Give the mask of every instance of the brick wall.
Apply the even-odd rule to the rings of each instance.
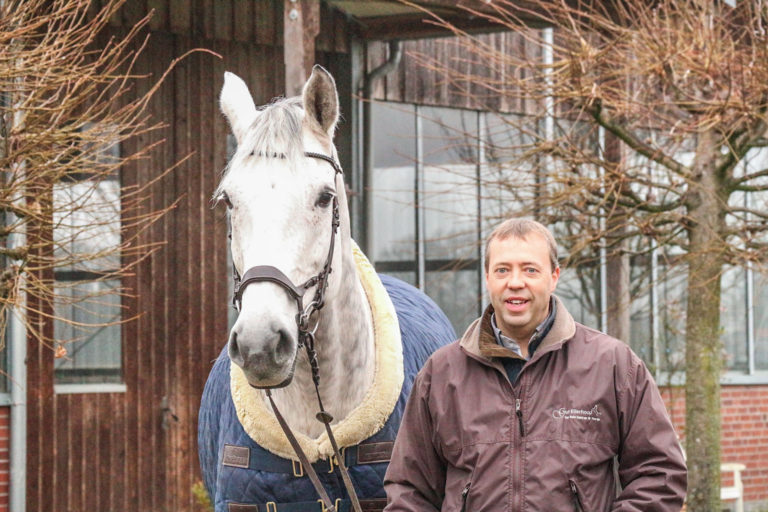
[[[10,435],[10,407],[0,407],[0,512],[7,512],[9,505],[9,457]]]
[[[742,474],[742,480],[744,484],[745,502],[768,502],[768,386],[723,386],[721,393],[721,443],[722,447],[721,462],[741,463],[746,465],[746,469]],[[674,424],[683,442],[685,435],[685,401],[683,388],[664,388],[662,392]],[[731,485],[733,481],[724,477],[722,485]]]

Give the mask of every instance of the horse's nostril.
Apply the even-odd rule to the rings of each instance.
[[[294,348],[292,338],[289,332],[284,329],[280,329],[278,332],[280,337],[276,346],[276,355],[280,358],[288,358],[294,356]]]
[[[241,353],[240,347],[237,341],[237,333],[233,330],[230,335],[228,346],[228,351],[230,359],[237,364],[242,367],[244,363],[243,357]]]

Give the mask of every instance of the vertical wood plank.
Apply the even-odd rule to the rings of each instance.
[[[169,333],[171,328],[170,305],[173,296],[172,281],[169,277],[172,273],[170,252],[171,248],[167,246],[156,254],[152,271],[152,279],[155,284],[153,296],[153,310],[155,318],[152,336],[154,340],[153,379],[155,383],[153,398],[156,404],[161,404],[164,396],[168,396]],[[155,107],[159,120],[169,125],[156,135],[166,141],[158,150],[157,157],[162,169],[170,168],[176,161],[173,144],[174,136],[173,120],[176,74],[172,72],[167,83],[163,85]],[[155,432],[155,465],[158,471],[157,480],[161,489],[168,489],[168,477],[165,462],[172,452],[169,446],[169,433],[172,417],[165,416],[169,426],[164,427],[162,415],[154,424]],[[173,187],[172,175],[157,184],[151,206],[157,210],[172,204],[177,195]],[[154,226],[153,239],[167,240],[169,244],[175,243],[172,227],[173,217],[169,213],[162,223]],[[158,60],[163,67],[174,58],[174,36],[160,38],[157,54],[162,57]]]
[[[98,404],[99,394],[87,394],[78,396],[82,405],[82,424],[81,428],[82,442],[82,451],[80,455],[83,467],[83,473],[82,486],[83,490],[82,503],[82,510],[104,510],[98,506],[100,480],[108,478],[108,473],[103,473],[102,461],[99,456],[100,437]]]
[[[333,30],[335,43],[333,50],[338,53],[347,53],[350,51],[348,43],[349,40],[348,25],[346,20],[340,12],[334,10],[333,15],[334,26]]]
[[[189,33],[191,26],[191,16],[192,0],[169,0],[169,19],[170,29],[173,34],[178,34],[183,35]]]
[[[123,26],[127,27],[131,27],[137,24],[142,18],[148,14],[148,7],[145,0],[131,0],[130,2],[126,2],[121,8],[123,19]]]
[[[138,408],[139,360],[138,356],[140,348],[137,342],[140,338],[140,326],[138,321],[133,321],[123,326],[121,333],[123,356],[123,378],[127,389],[123,399],[125,416],[131,419],[125,423],[125,435],[120,439],[121,451],[126,455],[123,463],[125,469],[125,482],[122,487],[124,491],[122,495],[117,497],[117,503],[125,510],[138,509],[138,488],[140,483],[139,454],[135,448],[136,440],[139,439]],[[139,313],[141,305],[136,297],[139,280],[135,273],[123,279],[122,285],[129,291],[129,296],[123,298],[123,304],[126,308],[126,314],[131,316]],[[133,161],[124,166],[121,170],[121,185],[125,188],[135,187],[138,183],[137,163]],[[132,138],[125,141],[121,148],[121,152],[126,155],[134,152],[137,146],[136,140]]]
[[[175,410],[179,419],[170,429],[170,453],[166,463],[168,475],[167,487],[173,491],[166,502],[168,510],[176,510],[178,506],[176,495],[182,486],[184,468],[178,459],[189,448],[184,444],[187,440],[182,427],[187,419],[182,401],[185,394],[186,381],[185,376],[188,368],[186,349],[191,335],[190,302],[190,267],[188,242],[191,234],[189,220],[191,216],[190,203],[189,182],[193,175],[194,170],[189,159],[174,174],[175,189],[185,195],[174,213],[174,266],[177,271],[177,278],[175,282],[175,306],[172,310],[171,357],[169,364],[169,381],[170,387],[168,396],[169,406]],[[190,144],[192,125],[189,109],[190,95],[189,86],[191,74],[189,58],[177,68],[175,87],[175,134],[174,138],[177,156],[182,157],[188,155],[193,149]],[[176,54],[183,54],[190,46],[189,39],[180,37],[176,42]]]
[[[203,188],[204,172],[201,149],[203,144],[201,133],[203,117],[201,113],[201,74],[203,66],[203,59],[208,55],[196,54],[190,61],[190,79],[187,87],[189,119],[191,126],[189,143],[192,153],[190,164],[190,172],[187,182],[190,214],[188,218],[190,235],[188,249],[189,309],[188,323],[190,330],[184,342],[181,355],[185,360],[185,366],[182,371],[181,377],[184,383],[183,393],[176,399],[180,401],[179,426],[182,432],[182,439],[180,467],[184,468],[180,485],[178,506],[185,510],[191,506],[191,488],[193,484],[194,469],[192,465],[192,451],[196,445],[193,431],[197,407],[193,401],[196,377],[196,366],[203,327],[204,276],[201,264],[203,256],[204,212]]]
[[[84,510],[84,499],[87,484],[84,471],[85,461],[83,460],[84,448],[83,440],[84,436],[84,416],[82,395],[61,395],[61,403],[66,405],[68,427],[70,431],[70,441],[65,460],[68,459],[70,473],[67,475],[69,479],[68,487],[70,488],[69,497],[69,510],[77,511]]]
[[[69,491],[72,486],[69,480],[71,476],[68,465],[70,457],[68,457],[69,451],[69,438],[72,431],[71,426],[68,424],[59,428],[55,428],[49,444],[51,450],[58,455],[56,459],[56,467],[51,469],[54,473],[54,486],[52,491],[55,497],[56,502],[69,506]],[[66,404],[67,395],[60,395],[56,397],[54,410],[50,412],[48,419],[50,424],[59,426],[58,420],[60,416],[60,411],[69,409]]]
[[[282,0],[263,0],[255,4],[254,18],[255,22],[255,42],[259,44],[268,45],[272,45],[276,43],[275,38],[275,26],[278,21],[282,24]],[[280,16],[278,19],[276,16],[278,5],[280,8]]]
[[[225,0],[223,1],[216,2],[216,7],[213,12],[213,19],[214,31],[213,38],[217,39],[226,40],[232,39],[233,31],[233,4],[232,0]]]
[[[169,30],[169,23],[168,0],[146,0],[148,12],[153,12],[149,24],[150,29],[154,31],[165,31]]]
[[[97,465],[96,469],[99,473],[99,479],[96,485],[91,490],[96,496],[95,510],[110,510],[111,504],[111,498],[112,479],[114,475],[112,460],[113,449],[112,444],[112,430],[116,428],[113,412],[111,408],[113,394],[99,393],[94,396],[94,406],[96,413],[96,422],[95,427],[97,439],[95,450]]]
[[[219,208],[214,211],[214,237],[212,242],[215,246],[214,255],[215,278],[212,283],[214,300],[212,330],[206,343],[206,351],[203,355],[204,371],[206,377],[212,367],[212,362],[226,342],[228,331],[227,317],[229,305],[228,294],[231,278],[227,264],[227,254],[229,250],[226,235],[227,231],[226,208]],[[226,153],[228,128],[225,119],[218,109],[218,94],[223,83],[224,61],[216,59],[213,66],[214,72],[211,81],[213,88],[213,98],[210,106],[213,110],[212,121],[213,136],[212,161],[212,167],[214,178],[214,190],[226,165]],[[222,46],[217,47],[224,56],[229,54],[228,47]],[[252,45],[252,53],[257,53],[256,46]]]
[[[249,0],[234,0],[233,11],[234,16],[233,21],[233,32],[234,40],[241,42],[249,42],[253,39],[254,10],[259,7]]]

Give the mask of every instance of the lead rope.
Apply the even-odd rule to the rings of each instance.
[[[330,498],[321,483],[312,465],[309,461],[294,435],[287,424],[287,423],[279,411],[272,397],[270,389],[266,389],[266,394],[269,400],[275,415],[280,425],[287,437],[312,483],[323,502],[324,508],[331,512],[337,512]]]
[[[330,425],[334,417],[324,409],[319,390],[319,366],[314,345],[314,333],[318,324],[310,331],[309,322],[312,314],[324,306],[324,296],[326,281],[331,270],[330,265],[334,248],[335,236],[340,223],[337,200],[334,196],[331,243],[324,271],[317,275],[317,283],[311,282],[305,283],[304,288],[317,284],[316,294],[314,300],[304,311],[300,311],[298,320],[299,328],[299,347],[303,344],[306,350],[312,373],[313,381],[320,410],[315,417],[323,423],[332,446],[335,458],[354,511],[362,512],[361,506],[344,461],[341,455]],[[279,411],[272,397],[270,389],[265,390],[277,420],[302,464],[306,468],[307,474],[321,499],[327,512],[337,512],[335,507],[310,462],[284,418]],[[327,160],[338,174],[343,174],[335,161],[331,158],[323,154],[306,152],[305,156]],[[282,280],[277,281],[286,286]]]
[[[362,510],[352,482],[332,431],[330,424],[333,419],[331,414],[325,411],[319,391],[319,368],[316,353],[314,349],[314,335],[307,332],[306,337],[305,346],[312,371],[313,380],[320,410],[315,417],[323,423],[332,446],[337,464],[341,473],[344,484],[355,512],[362,512]]]

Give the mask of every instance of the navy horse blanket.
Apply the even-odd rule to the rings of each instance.
[[[357,253],[358,269],[373,313],[377,355],[376,371],[371,391],[362,404],[346,418],[334,426],[334,432],[364,510],[382,510],[386,502],[383,487],[383,480],[406,401],[410,393],[415,376],[432,352],[455,339],[453,328],[439,307],[428,297],[414,287],[386,275],[376,276],[365,257]],[[199,414],[199,456],[205,484],[217,512],[283,512],[323,510],[319,497],[272,414],[267,408],[259,392],[249,387],[239,368],[231,365],[225,348],[217,359],[206,384]],[[350,503],[325,433],[318,440],[296,434],[327,492],[340,511],[351,510]]]

